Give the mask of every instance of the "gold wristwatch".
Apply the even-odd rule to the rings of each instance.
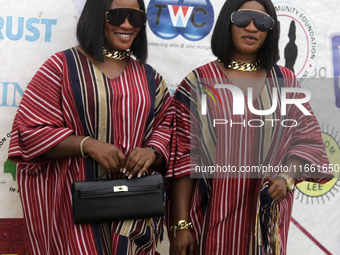
[[[287,175],[282,173],[280,173],[276,176],[282,178],[286,181],[287,187],[287,191],[289,192],[293,190],[295,186],[295,182],[294,179]]]

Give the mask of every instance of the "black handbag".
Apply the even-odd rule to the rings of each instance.
[[[158,174],[153,175],[146,175],[139,178],[136,177],[129,180],[128,178],[116,179],[100,179],[89,181],[84,181],[74,182],[72,187],[73,217],[74,224],[85,223],[93,223],[117,220],[137,219],[155,217],[163,217],[165,212],[164,193],[164,179],[162,175]]]

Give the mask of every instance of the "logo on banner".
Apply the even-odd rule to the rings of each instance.
[[[57,20],[53,19],[41,19],[34,17],[33,18],[15,17],[10,16],[4,17],[0,17],[0,40],[8,39],[13,41],[24,40],[32,42],[36,42],[39,38],[43,37],[45,42],[51,42],[52,30],[52,26],[57,25]]]
[[[298,78],[299,83],[303,86],[306,81],[311,77],[315,71],[318,54],[318,43],[315,26],[314,26],[313,22],[306,12],[296,5],[291,3],[283,2],[278,2],[274,4],[278,17],[280,29],[280,38],[279,42],[280,56],[279,64],[288,68],[294,72]]]
[[[336,193],[339,193],[340,183],[340,149],[339,144],[336,142],[338,131],[334,139],[330,134],[322,133],[322,137],[330,164],[327,166],[333,169],[334,178],[324,184],[315,183],[313,182],[309,182],[305,181],[297,184],[297,188],[299,192],[296,198],[301,201],[306,200],[307,204],[310,199],[312,203],[315,199],[318,203],[322,201],[324,203],[334,197]],[[312,168],[304,170],[312,172],[313,170]]]
[[[175,38],[179,35],[190,41],[199,41],[208,35],[213,27],[214,19],[214,13],[212,5],[209,0],[196,1],[180,0],[176,2],[174,1],[150,0],[147,11],[148,17],[148,23],[153,33],[160,38],[168,40]]]
[[[24,89],[16,82],[0,82],[0,96],[2,93],[2,97],[0,97],[0,107],[18,107],[19,104],[24,94]]]

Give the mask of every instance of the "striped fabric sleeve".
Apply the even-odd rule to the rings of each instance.
[[[162,76],[156,72],[155,73],[156,93],[154,111],[155,114],[152,132],[149,139],[147,141],[145,146],[154,146],[160,150],[164,157],[167,168],[170,160],[170,141],[172,136],[173,128],[173,120],[174,110],[171,96],[166,84]]]
[[[331,171],[332,171],[329,167],[329,161],[322,138],[320,124],[319,124],[309,103],[304,103],[303,105],[311,115],[304,115],[296,105],[291,105],[289,108],[287,113],[290,119],[294,119],[298,123],[294,130],[287,153],[285,158],[289,158],[295,156],[305,160],[309,163],[308,172],[304,173],[296,182],[306,181],[304,180],[316,182],[324,183],[334,176]],[[297,81],[295,75],[291,73],[285,75],[292,79],[286,79],[288,82],[287,86],[301,88]],[[302,93],[288,93],[288,97],[300,99],[306,96]],[[290,72],[290,70],[287,71],[286,68],[282,68],[285,72]],[[327,167],[320,167],[325,166]]]
[[[62,53],[57,53],[45,62],[32,79],[26,89],[13,123],[9,154],[9,158],[12,162],[31,164],[40,164],[45,163],[50,160],[41,155],[55,146],[68,136],[74,131],[65,127],[62,108],[62,95],[61,91],[62,83],[61,73],[63,68]]]
[[[189,81],[190,80],[186,79],[181,82],[174,95],[174,106],[175,110],[174,125],[174,129],[172,141],[171,152],[171,158],[168,170],[166,176],[168,178],[174,177],[175,178],[179,178],[190,174],[190,167],[191,159],[190,150],[191,146],[195,146],[191,142],[191,131],[190,133],[191,125],[190,98],[190,88]]]
[[[314,116],[302,116],[297,120],[299,124],[297,129],[292,138],[291,143],[286,154],[286,158],[289,158],[295,156],[306,160],[309,164],[306,171],[297,182],[305,181],[304,180],[323,183],[327,182],[331,178],[333,178],[333,174],[331,173],[331,169],[328,168],[329,162],[325,149],[321,134],[321,130],[318,122]]]

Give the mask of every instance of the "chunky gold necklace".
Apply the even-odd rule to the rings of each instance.
[[[238,62],[233,60],[231,62],[228,66],[228,68],[241,71],[249,72],[257,70],[261,68],[262,64],[262,60],[260,59],[257,60],[251,63]],[[221,62],[220,60],[219,62]]]
[[[103,54],[105,57],[114,59],[119,60],[123,60],[130,56],[130,52],[128,51],[123,51],[115,50],[109,51],[108,49],[104,48],[103,49]]]

